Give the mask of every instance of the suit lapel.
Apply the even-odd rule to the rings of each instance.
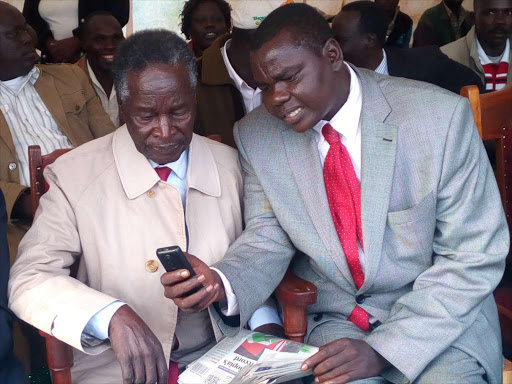
[[[375,280],[381,255],[384,232],[386,226],[387,216],[393,178],[398,131],[396,126],[384,123],[391,110],[378,84],[371,75],[358,70],[361,81],[363,96],[363,104],[361,120],[362,152],[362,164],[361,187],[363,236],[365,259],[365,281],[360,291],[366,292]]]
[[[287,129],[282,132],[285,150],[289,165],[303,199],[304,204],[308,213],[319,236],[330,254],[331,258],[346,280],[354,286],[353,280],[349,269],[338,237],[333,223],[327,199],[323,177],[323,172],[316,141],[311,130],[301,134],[295,132],[291,129]]]
[[[41,73],[35,84],[35,88],[47,108],[59,127],[68,137],[74,146],[77,146],[77,141],[72,132],[69,126],[61,99],[61,97],[58,92],[52,77],[45,74],[45,72],[41,69]]]

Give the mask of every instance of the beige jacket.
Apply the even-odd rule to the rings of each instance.
[[[441,46],[441,51],[451,59],[469,67],[479,74],[483,84],[485,84],[485,74],[479,58],[477,44],[475,37],[475,27],[473,27],[466,36],[442,47]],[[510,64],[507,79],[507,85],[512,84],[512,51],[511,49],[510,58]]]
[[[85,351],[81,344],[81,332],[93,315],[116,299],[126,302],[141,316],[162,343],[166,358],[169,359],[177,315],[177,306],[164,297],[160,277],[164,272],[155,254],[156,248],[175,245],[187,250],[185,219],[189,237],[188,251],[210,264],[220,260],[229,246],[242,231],[242,217],[241,198],[243,182],[236,150],[195,134],[190,145],[187,178],[188,186],[185,213],[177,188],[161,181],[145,157],[138,152],[125,125],[112,134],[84,145],[63,156],[44,171],[51,189],[42,197],[34,223],[21,244],[18,258],[11,270],[9,286],[9,306],[20,318],[76,348],[73,384],[121,383],[121,370],[108,343]],[[69,268],[77,259],[80,263],[77,280],[69,277]],[[213,324],[216,335],[220,336],[217,326]]]

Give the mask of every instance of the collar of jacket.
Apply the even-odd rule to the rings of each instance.
[[[221,50],[226,42],[231,38],[231,34],[225,34],[216,39],[209,48],[204,51],[202,56],[200,65],[201,71],[201,83],[205,85],[217,86],[222,85],[235,85],[228,72],[222,56]]]
[[[124,191],[129,199],[134,199],[148,191],[161,181],[146,157],[137,150],[133,141],[127,129],[126,124],[115,131],[112,143],[114,157],[117,169]],[[215,159],[205,139],[193,133],[193,137],[189,146],[187,177],[187,184],[189,189],[193,188],[205,194],[215,197],[219,197],[221,193],[220,181]]]

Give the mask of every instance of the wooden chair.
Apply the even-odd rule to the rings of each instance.
[[[495,174],[508,224],[510,230],[512,222],[510,218],[512,211],[509,188],[512,184],[512,85],[500,91],[480,95],[478,86],[468,86],[461,89],[461,95],[470,100],[473,111],[475,123],[483,141],[492,140],[496,142],[496,161]],[[497,304],[503,344],[512,348],[512,288],[510,278],[506,272],[501,285],[495,290],[494,295]],[[512,363],[507,360],[504,372],[504,380],[512,380]],[[511,259],[510,252],[507,261],[510,267]]]
[[[307,306],[316,303],[317,295],[317,289],[313,284],[298,277],[288,271],[275,293],[282,306],[284,315],[284,327],[285,333],[290,340],[303,341],[307,330]],[[71,384],[71,369],[73,365],[73,356],[72,347],[48,334],[41,331],[40,334],[45,338],[47,354],[48,366],[52,373],[53,379],[53,384]],[[48,155],[41,156],[41,150],[39,146],[30,146],[28,150],[31,187],[32,210],[34,215],[39,204],[39,199],[48,189],[48,185],[45,181],[43,175],[44,168],[54,162],[57,158],[71,149],[63,149],[57,150]],[[210,135],[210,139],[221,142],[221,135]],[[71,276],[76,276],[76,268],[74,265],[71,269]]]

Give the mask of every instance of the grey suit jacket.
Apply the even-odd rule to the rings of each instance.
[[[253,312],[277,287],[297,250],[305,254],[293,263],[296,273],[315,284],[319,291],[317,304],[309,308],[309,331],[323,323],[313,320],[315,314],[327,314],[322,321],[334,317],[345,320],[356,305],[356,295],[369,295],[361,306],[384,324],[365,336],[366,341],[397,368],[389,371],[389,378],[401,382],[413,381],[434,358],[453,345],[477,358],[484,368],[491,383],[500,383],[502,366],[501,341],[497,312],[492,293],[502,276],[509,247],[509,235],[495,179],[474,123],[469,101],[429,84],[379,75],[365,70],[357,70],[362,84],[363,99],[362,120],[362,215],[365,258],[365,281],[360,290],[356,289],[333,224],[327,200],[318,150],[312,132],[298,133],[260,107],[235,125],[234,133],[245,175],[245,211],[246,229],[230,248],[225,258],[215,266],[223,272],[231,283],[240,305],[242,325]],[[237,331],[221,324],[225,333]],[[314,344],[321,341],[309,339]]]

